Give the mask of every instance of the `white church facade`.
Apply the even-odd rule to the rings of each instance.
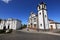
[[[60,29],[60,23],[54,21],[49,19],[47,13],[47,8],[45,3],[43,2],[41,2],[38,6],[37,8],[38,12],[37,16],[35,13],[31,12],[30,16],[29,17],[27,27],[31,29],[44,29],[42,30],[47,29],[52,29],[50,30],[56,29]]]
[[[0,30],[4,29],[5,26],[6,28],[7,29],[11,29],[16,30],[20,28],[21,28],[21,21],[17,19],[10,18],[6,19],[8,20],[4,19],[5,20],[1,19],[0,22]]]

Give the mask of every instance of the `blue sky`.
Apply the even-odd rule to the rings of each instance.
[[[22,21],[22,24],[26,24],[31,11],[35,12],[37,15],[37,6],[41,1],[42,0],[12,0],[9,2],[4,1],[0,0],[0,18],[5,19],[10,18],[14,18],[18,19]],[[49,19],[52,19],[58,22],[60,22],[60,0],[43,0],[45,3],[46,1],[47,6],[48,16]]]

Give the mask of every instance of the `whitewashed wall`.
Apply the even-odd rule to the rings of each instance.
[[[17,21],[16,25],[16,29],[22,28],[21,27],[21,22],[19,21]]]
[[[44,10],[44,14],[45,26],[46,29],[49,29],[49,24],[48,19],[47,10]]]
[[[2,30],[4,26],[5,21],[3,19],[0,24],[0,30]]]
[[[57,29],[60,29],[60,24],[55,24],[57,25]]]
[[[37,24],[37,16],[36,15],[31,13],[30,17],[29,17],[27,26],[27,28],[29,24],[31,28],[31,22],[32,24],[33,29],[34,28],[34,24]],[[34,22],[34,18],[36,18],[36,22]],[[37,27],[37,26],[36,25],[36,27]]]
[[[0,29],[3,29],[5,25],[7,30],[9,25],[9,29],[11,29],[15,30],[20,28],[21,26],[21,21],[17,20],[7,20],[5,21],[3,20],[0,25]]]
[[[42,10],[38,12],[38,21],[39,29],[44,29],[43,18]],[[42,26],[39,25],[42,24]],[[41,16],[40,14],[41,12]]]
[[[53,29],[56,29],[56,24],[50,24],[49,25],[49,29],[51,29],[51,25],[53,26]]]

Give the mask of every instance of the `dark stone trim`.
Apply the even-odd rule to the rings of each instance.
[[[43,16],[43,20],[44,24],[43,22],[44,26],[44,31],[45,29],[45,23],[44,14],[44,10],[42,10]]]
[[[47,9],[41,9],[38,11],[42,10],[46,10],[47,12]]]
[[[56,30],[57,28],[57,24],[55,24],[56,26]]]

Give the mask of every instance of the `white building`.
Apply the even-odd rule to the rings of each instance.
[[[2,28],[6,27],[6,29],[11,29],[16,30],[20,28],[21,26],[21,21],[17,19],[7,18],[9,19],[5,20],[2,19],[0,23],[0,29],[4,29]]]
[[[31,15],[30,15],[27,27],[31,28],[36,29],[38,24],[37,23],[37,15],[33,14],[33,12],[31,12]]]
[[[42,30],[47,29],[60,29],[60,23],[58,23],[48,19],[47,10],[46,4],[43,2],[41,2],[38,6],[37,8],[38,12],[38,14],[37,15],[32,12],[31,12],[28,22],[27,27],[33,29],[44,29]]]
[[[53,30],[54,29],[60,29],[60,23],[58,22],[52,21],[54,20],[49,20],[49,29]]]
[[[38,23],[39,21],[38,25],[40,29],[48,29],[48,20],[47,13],[46,4],[42,2],[42,3],[39,4],[37,10],[38,8]]]

